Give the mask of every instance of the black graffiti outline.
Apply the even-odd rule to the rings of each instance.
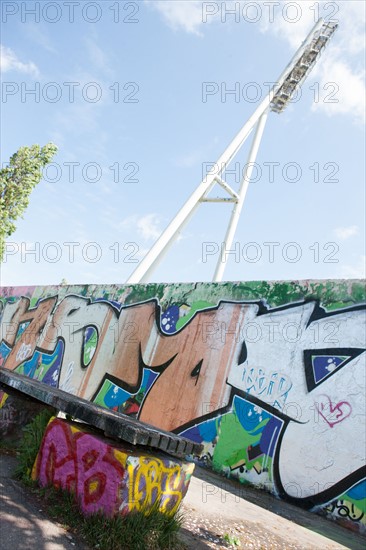
[[[362,466],[347,476],[341,479],[329,488],[311,496],[305,497],[293,497],[287,493],[282,483],[279,471],[279,455],[285,431],[285,426],[284,429],[280,430],[273,459],[273,472],[274,480],[278,494],[282,498],[286,499],[288,502],[296,504],[308,510],[327,501],[333,500],[338,496],[344,493],[354,485],[362,480],[366,475],[366,466]]]
[[[107,373],[104,376],[100,384],[91,399],[92,403],[96,399],[103,386],[105,381],[109,381],[118,387],[134,395],[138,393],[141,388],[144,372],[145,369],[147,369],[160,374],[166,370],[171,364],[177,356],[177,353],[169,359],[164,363],[156,366],[152,366],[148,365],[144,362],[142,354],[141,343],[139,343],[139,347],[138,370],[138,380],[136,384],[132,385],[123,381],[117,377]],[[142,407],[142,403],[146,398],[156,381],[158,376],[153,382],[140,405],[140,410]]]
[[[172,433],[179,433],[195,425],[202,423],[205,419],[214,418],[229,411],[235,394],[257,405],[283,421],[273,455],[273,467],[274,481],[280,496],[285,499],[308,509],[320,504],[325,501],[333,500],[336,495],[342,494],[353,485],[363,479],[366,475],[366,466],[358,469],[336,483],[330,488],[310,497],[293,497],[287,494],[281,482],[279,471],[279,454],[284,434],[290,419],[279,411],[252,395],[236,388],[230,395],[229,403],[225,406],[175,429]],[[286,311],[312,303],[314,307],[306,326],[307,329],[312,322],[344,313],[365,310],[365,304],[360,304],[327,312],[320,304],[320,299],[306,298],[300,301],[274,308],[270,308],[265,300],[254,301],[220,300],[216,306],[196,310],[194,314],[179,330],[171,334],[164,333],[161,327],[161,315],[162,309],[157,298],[150,299],[133,304],[123,305],[119,309],[112,303],[107,300],[101,299],[95,300],[74,294],[65,296],[60,302],[56,302],[48,316],[46,322],[54,313],[61,302],[70,297],[74,297],[86,301],[88,306],[97,303],[105,303],[113,310],[118,320],[124,309],[150,303],[155,305],[155,318],[156,328],[160,336],[164,338],[174,337],[182,331],[201,313],[218,310],[221,306],[227,304],[254,305],[258,307],[257,316],[274,313],[280,311]],[[58,296],[58,295],[40,299],[35,307],[27,310],[28,314],[38,308],[39,303]],[[115,378],[121,388],[126,389],[131,386],[120,379]],[[55,352],[56,346],[51,353],[35,346],[33,354],[37,351],[50,355]],[[162,372],[174,361],[177,354],[164,364],[165,368]],[[141,370],[139,360],[139,377],[142,381],[143,369]],[[139,348],[140,358],[143,362],[141,351],[141,342]],[[145,368],[155,369],[143,363]],[[348,363],[345,361],[338,370]],[[28,301],[28,309],[30,303],[29,298],[25,297]],[[114,378],[109,374],[104,377]],[[292,422],[302,423],[295,420],[291,419]],[[150,389],[154,386],[155,380]]]
[[[345,499],[338,499],[332,502],[325,508],[328,513],[332,513],[336,512],[340,517],[349,519],[354,522],[360,522],[363,518],[365,514],[362,510],[359,510],[361,514],[359,517],[355,517],[356,513],[355,511],[355,507],[354,503],[350,502],[351,506],[351,510],[344,502],[349,502]]]
[[[309,393],[333,376],[336,373],[350,362],[366,351],[364,348],[349,348],[327,348],[319,349],[303,350],[304,358],[305,376],[307,387]],[[324,377],[316,383],[312,362],[312,357],[315,356],[348,356],[348,358],[346,359]]]

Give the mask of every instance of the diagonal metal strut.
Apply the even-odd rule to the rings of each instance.
[[[284,110],[294,93],[303,82],[315,64],[320,54],[337,28],[337,24],[332,22],[325,23],[321,18],[315,25],[299,48],[270,91],[244,125],[206,176],[170,223],[128,279],[126,284],[142,283],[148,281],[150,275],[193,214],[200,203],[212,203],[217,202],[234,204],[225,239],[225,250],[221,254],[214,273],[213,281],[221,281],[226,264],[225,251],[230,249],[241,213],[245,197],[250,181],[255,159],[257,154],[269,111],[280,113]],[[222,178],[222,174],[240,150],[254,128],[255,131],[244,175],[238,192],[234,191]],[[216,184],[220,186],[228,193],[229,198],[211,198],[207,196]]]

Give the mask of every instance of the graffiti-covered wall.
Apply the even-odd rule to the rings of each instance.
[[[188,489],[190,478],[195,466],[180,460],[141,452],[105,439],[88,432],[87,427],[52,418],[46,430],[32,472],[32,478],[39,481],[42,486],[53,485],[74,493],[84,514],[88,515],[100,512],[108,516],[139,511],[146,512],[155,508],[167,514],[175,514]]]
[[[206,451],[201,460],[216,470],[239,480],[263,487],[288,500],[324,513],[366,532],[365,404],[365,289],[363,281],[260,282],[205,284],[1,288],[0,365],[170,431],[174,431],[203,444]]]

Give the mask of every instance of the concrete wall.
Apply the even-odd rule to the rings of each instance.
[[[145,452],[131,449],[131,445],[122,445],[91,433],[86,426],[74,424],[53,417],[46,429],[39,452],[32,471],[32,478],[39,481],[42,486],[52,485],[73,492],[81,508],[85,515],[101,512],[108,516],[139,511],[147,512],[155,507],[166,514],[174,514],[179,507],[187,491],[194,466],[190,463],[160,455],[156,452]]]
[[[365,405],[365,288],[362,281],[337,281],[261,282],[206,284],[2,288],[1,295],[2,311],[0,341],[0,365],[160,427],[203,443],[205,447],[204,463],[227,475],[269,490],[281,497],[332,517],[360,531],[366,531]]]
[[[23,429],[28,424],[39,414],[46,409],[52,414],[57,414],[57,411],[45,404],[30,398],[23,394],[17,395],[13,394],[9,395],[0,389],[0,447],[3,439],[7,448],[17,447],[24,436]]]

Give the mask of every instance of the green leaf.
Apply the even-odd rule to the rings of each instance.
[[[44,146],[34,145],[30,147],[21,147],[10,159],[9,165],[0,169],[0,218],[1,222],[0,231],[0,261],[3,260],[5,249],[5,241],[16,229],[15,221],[20,217],[22,217],[29,204],[30,195],[35,186],[41,181],[43,168],[50,163],[57,151],[57,146],[51,142]]]

